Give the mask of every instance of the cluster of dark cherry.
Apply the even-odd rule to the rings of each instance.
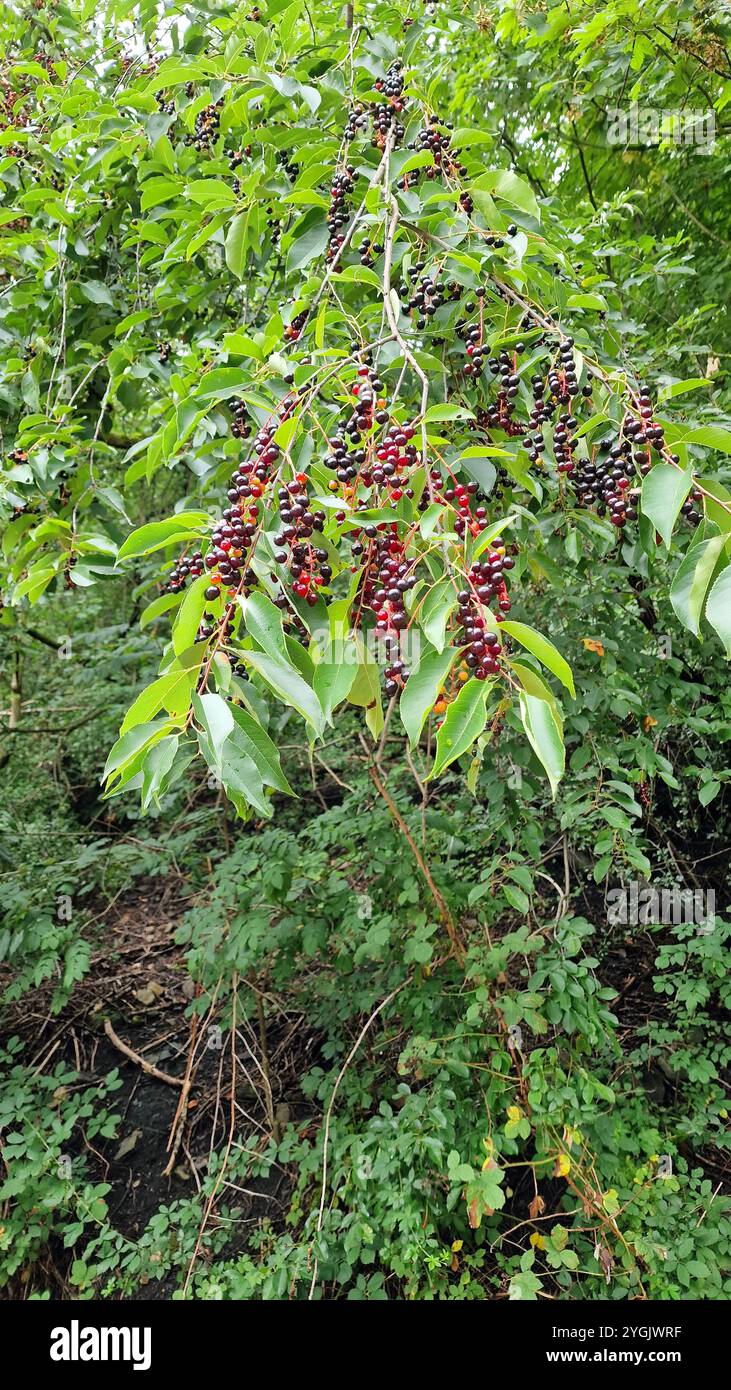
[[[419,510],[425,510],[432,500],[444,503],[454,508],[456,515],[452,524],[457,535],[463,536],[468,530],[471,535],[476,536],[488,526],[487,508],[479,503],[481,495],[479,485],[474,479],[464,485],[453,478],[445,482],[439,469],[435,468],[430,471],[431,493],[427,492],[423,495],[419,506]],[[473,514],[472,507],[472,500],[478,500],[478,505]]]
[[[290,323],[284,328],[284,337],[286,341],[293,343],[299,340],[302,332],[307,321],[308,313],[306,309],[297,313],[291,318]]]
[[[195,579],[203,573],[204,562],[202,552],[197,551],[179,558],[169,575],[167,587],[171,593],[176,593],[185,586],[188,579]]]
[[[455,281],[446,288],[438,283],[435,272],[431,270],[426,273],[426,262],[420,259],[414,265],[411,273],[416,281],[410,286],[405,279],[397,288],[399,298],[406,302],[408,309],[415,317],[415,327],[420,331],[426,327],[428,319],[434,317],[441,306],[448,300],[453,300],[459,297],[462,291],[460,286]]]
[[[330,453],[324,462],[336,472],[329,484],[329,489],[337,493],[341,485],[350,486],[357,480],[365,486],[388,486],[391,501],[398,502],[403,495],[414,497],[413,489],[404,487],[404,472],[416,465],[418,453],[414,443],[415,427],[410,424],[391,423],[381,440],[372,445],[370,452],[363,444],[363,436],[377,426],[388,426],[390,419],[385,400],[380,394],[385,388],[384,382],[365,361],[358,369],[358,378],[351,389],[356,402],[349,417],[341,421],[328,441]]]
[[[489,587],[489,582],[483,581],[482,570],[490,566],[474,566],[469,576],[470,589],[461,590],[458,595],[458,619],[466,650],[463,655],[464,663],[479,681],[499,673],[500,638],[494,630],[487,630],[483,612],[486,603],[479,593]],[[499,604],[504,613],[509,610],[511,600],[500,598]]]
[[[384,96],[385,102],[368,105],[359,101],[350,109],[344,132],[344,140],[351,141],[372,122],[372,146],[383,149],[390,134],[395,144],[403,140],[405,132],[404,124],[399,118],[404,106],[402,97],[404,85],[403,64],[397,59],[389,67],[384,78],[377,78],[373,88]]]
[[[467,176],[467,167],[462,164],[460,152],[452,148],[448,131],[453,128],[451,123],[442,123],[438,114],[432,114],[428,125],[419,130],[414,140],[408,142],[406,148],[417,153],[428,152],[432,157],[432,163],[411,171],[397,181],[397,189],[405,190],[417,184],[423,176],[431,180],[442,174],[457,176]]]
[[[326,517],[323,511],[313,511],[308,500],[308,482],[306,474],[298,473],[293,480],[278,490],[280,531],[274,538],[275,551],[274,558],[277,563],[288,568],[294,594],[311,606],[316,605],[318,588],[329,585],[333,571],[328,563],[328,550],[312,544],[313,534],[323,532]],[[290,607],[287,595],[281,591],[274,601],[282,609]]]
[[[193,133],[186,136],[186,143],[192,145],[197,152],[209,151],[215,143],[219,133],[221,109],[223,105],[223,98],[220,98],[216,103],[206,106],[196,115]]]
[[[389,664],[384,671],[384,692],[388,699],[397,694],[409,678],[410,672],[402,657],[400,644],[401,634],[408,626],[408,617],[405,606],[405,596],[417,583],[414,567],[405,554],[405,538],[398,535],[398,522],[376,524],[370,523],[354,533],[352,552],[355,558],[364,557],[362,573],[356,602],[374,612],[376,632],[380,635]]]
[[[353,189],[355,170],[354,166],[349,165],[341,172],[334,175],[330,191],[330,205],[326,218],[328,230],[328,246],[326,252],[326,260],[331,261],[337,257],[343,244],[345,235],[343,229],[348,221],[348,201]]]
[[[251,457],[239,463],[231,476],[227,496],[229,504],[223,511],[221,520],[213,532],[210,545],[204,561],[196,560],[197,573],[209,570],[209,585],[205,592],[206,601],[214,602],[226,588],[235,595],[241,581],[241,572],[247,569],[247,556],[259,528],[259,500],[263,495],[273,470],[280,457],[280,450],[273,438],[278,422],[274,421],[258,430]],[[176,564],[177,589],[183,586],[188,576],[195,577],[187,559]],[[242,405],[239,401],[234,408],[234,419],[241,419]],[[213,621],[212,615],[204,613],[203,626]],[[287,405],[279,417],[286,418],[292,406]],[[188,574],[182,569],[188,563]]]

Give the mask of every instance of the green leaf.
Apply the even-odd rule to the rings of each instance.
[[[119,732],[123,734],[137,725],[152,719],[164,707],[172,717],[180,717],[189,709],[190,696],[196,673],[194,669],[175,669],[159,677],[141,692],[127,712]]]
[[[721,790],[721,783],[715,779],[711,779],[700,787],[698,797],[700,804],[706,806],[713,801]]]
[[[458,653],[456,649],[449,647],[440,652],[429,648],[421,652],[418,668],[412,672],[405,684],[399,704],[400,716],[412,747],[416,746],[429,713]]]
[[[466,752],[485,727],[487,717],[486,710],[486,697],[493,683],[472,678],[463,685],[455,698],[449,705],[441,726],[437,734],[435,760],[426,780],[434,779],[452,762]]]
[[[558,710],[554,703],[530,694],[524,690],[519,693],[520,711],[525,732],[533,750],[546,771],[554,798],[560,780],[563,774],[565,762],[562,721]]]
[[[172,734],[163,738],[146,753],[142,766],[141,810],[146,811],[153,801],[158,805],[160,795],[164,792],[169,774],[172,769],[180,743],[179,735]]]
[[[450,142],[453,149],[457,150],[471,147],[476,144],[494,143],[496,138],[494,132],[481,128],[459,127],[451,133]]]
[[[287,260],[287,275],[302,268],[315,258],[324,252],[328,243],[328,232],[327,227],[324,222],[311,227],[293,243],[289,250]]]
[[[506,621],[500,625],[501,631],[506,632],[534,655],[556,676],[575,699],[575,689],[571,668],[552,643],[546,638],[529,626],[520,622]]]
[[[509,516],[494,522],[481,532],[475,542],[472,551],[472,560],[476,560],[496,539],[518,519],[516,516]]]
[[[157,722],[147,722],[130,729],[117,740],[110,751],[104,769],[102,780],[108,784],[124,779],[125,775],[131,767],[141,764],[145,751],[150,745],[173,731],[173,727],[168,719]]]
[[[109,288],[103,282],[95,280],[88,280],[90,281],[80,282],[80,288],[84,297],[94,304],[99,305],[113,306],[113,300]]]
[[[341,638],[328,644],[315,668],[313,687],[323,709],[326,719],[330,721],[334,709],[348,697],[356,677],[358,666],[357,648],[353,640]]]
[[[264,783],[285,794],[295,795],[281,768],[279,753],[276,746],[256,719],[240,706],[232,704],[229,709],[238,728],[237,740],[256,765]]]
[[[249,218],[249,214],[247,210],[236,215],[231,222],[226,235],[224,246],[226,264],[231,272],[239,279],[243,278],[245,268],[248,245],[247,231]]]
[[[282,657],[263,652],[244,650],[242,655],[246,663],[261,675],[266,682],[285,703],[294,709],[311,725],[318,737],[324,733],[325,717],[321,706],[315,693],[290,662]]]
[[[185,596],[184,590],[177,593],[166,593],[159,595],[146,606],[139,618],[140,628],[147,626],[158,617],[179,606]]]
[[[475,183],[475,187],[485,190],[538,220],[540,219],[540,211],[534,194],[528,182],[519,176],[508,170],[497,170],[481,175]]]
[[[700,621],[705,598],[717,561],[725,543],[725,536],[719,535],[693,545],[686,553],[674,577],[670,590],[670,598],[676,617],[698,638],[700,631]]]
[[[438,653],[444,649],[447,620],[456,605],[456,596],[454,584],[448,578],[438,582],[430,589],[418,610],[418,620],[425,636]]]
[[[205,693],[201,695],[195,693],[192,698],[193,709],[196,717],[201,725],[207,744],[206,754],[209,765],[221,775],[221,768],[224,744],[235,726],[230,704],[217,693]]]
[[[720,637],[724,645],[727,657],[731,657],[731,565],[728,565],[721,573],[715,581],[708,595],[705,617]]]
[[[183,539],[198,538],[209,524],[209,516],[204,512],[180,512],[174,516],[158,522],[149,523],[133,531],[120,548],[117,558],[118,562],[150,553],[174,542],[178,545]]]
[[[239,601],[243,614],[246,630],[263,650],[273,657],[287,661],[288,657],[281,612],[268,596],[260,590],[256,590],[248,597],[240,597]]]
[[[673,530],[681,508],[692,486],[692,468],[682,471],[671,464],[657,463],[643,480],[641,492],[641,509],[651,522],[667,546],[669,546]]]
[[[677,442],[688,444],[700,444],[727,454],[731,453],[731,431],[717,425],[706,425],[684,431],[678,438]]]
[[[380,675],[378,667],[361,638],[357,635],[356,640],[358,652],[358,664],[355,677],[348,695],[348,702],[365,709],[366,723],[374,739],[378,737],[383,727],[384,719],[381,697]]]
[[[662,388],[658,393],[657,399],[659,403],[685,393],[712,385],[712,380],[708,378],[691,378],[672,383]]]
[[[196,179],[187,185],[184,191],[186,197],[199,205],[207,207],[217,207],[234,205],[236,201],[236,196],[230,186],[222,180],[214,179]]]
[[[435,404],[426,410],[424,417],[426,423],[437,421],[447,421],[459,419],[473,419],[475,414],[471,411],[459,406],[446,404]]]

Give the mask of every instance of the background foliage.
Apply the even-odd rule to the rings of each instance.
[[[612,3],[440,5],[119,4],[5,5],[1,19],[0,383],[3,640],[2,972],[5,1050],[0,1097],[0,1279],[15,1297],[388,1298],[722,1298],[728,1295],[729,1214],[723,1188],[728,1077],[726,916],[729,567],[726,114],[731,88],[727,6]],[[392,524],[417,583],[406,598],[410,630],[422,629],[421,665],[386,687],[352,634],[368,635],[362,566]],[[340,476],[325,442],[352,411],[358,365],[372,347],[391,426],[415,428],[403,486]],[[211,552],[232,476],[271,420],[277,446],[253,532],[254,565],[234,571],[229,612],[191,556]],[[511,635],[484,683],[470,674],[455,596],[480,545],[508,545]],[[630,517],[619,527],[562,470],[561,412],[579,465],[596,463],[642,414],[641,386],[662,431],[643,463],[629,455]],[[289,547],[277,544],[277,487],[300,474],[321,511],[325,582],[298,594]],[[634,881],[717,893],[716,924],[613,920],[610,893]],[[610,143],[613,110],[714,113],[715,140],[677,144],[670,124],[650,139]],[[164,1133],[151,1119],[168,1087],[115,1049],[103,1020],[140,1055],[193,1084]],[[496,372],[465,376],[467,329],[488,358],[507,351],[517,389],[495,422]],[[527,422],[561,363],[574,366],[578,389],[548,413],[540,447],[512,426]],[[332,256],[332,180],[351,160],[346,248]],[[434,155],[407,146],[434,128],[459,154],[434,176]],[[348,634],[348,660],[316,662],[321,633]],[[445,292],[433,316],[408,306],[428,277]],[[451,476],[480,486],[462,510],[446,495]],[[386,106],[346,143],[350,120]],[[136,1154],[150,1201],[138,1205]]]

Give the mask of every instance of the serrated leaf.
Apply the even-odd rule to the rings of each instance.
[[[416,746],[429,713],[433,707],[440,689],[446,679],[459,651],[453,648],[446,648],[440,652],[429,648],[422,651],[417,669],[411,673],[404,687],[399,704],[400,716],[412,747]]]
[[[466,752],[486,726],[486,700],[488,692],[492,687],[492,682],[482,681],[472,678],[461,687],[456,697],[449,705],[441,726],[437,734],[435,760],[426,780],[431,780],[445,770],[449,764]]]
[[[530,694],[523,689],[519,694],[520,713],[526,734],[533,750],[546,771],[554,798],[564,770],[565,758],[562,723],[559,712],[554,703]]]
[[[708,595],[705,615],[707,620],[717,633],[723,642],[727,656],[731,657],[731,565],[729,565],[721,573],[715,581]]]
[[[149,554],[171,543],[180,543],[183,539],[197,538],[209,524],[208,515],[204,512],[192,512],[182,512],[158,522],[149,523],[137,529],[130,534],[120,548],[117,558],[118,563],[127,559]]]
[[[242,656],[246,663],[261,675],[265,681],[285,703],[295,710],[311,725],[318,737],[323,734],[325,725],[325,716],[316,694],[290,662],[281,657],[262,652],[243,650]]]
[[[683,471],[670,464],[656,463],[643,480],[641,492],[641,509],[651,522],[667,546],[669,546],[673,530],[682,506],[687,497],[692,485],[692,472],[690,468]]]
[[[526,624],[512,621],[506,621],[501,624],[501,630],[506,632],[530,652],[557,677],[575,699],[575,690],[572,672],[567,662],[552,643],[545,637]]]

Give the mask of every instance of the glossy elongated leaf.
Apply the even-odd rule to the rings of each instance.
[[[703,445],[727,454],[731,454],[731,431],[719,425],[709,424],[683,431],[680,437],[683,443],[689,443]]]
[[[399,710],[401,719],[412,747],[416,745],[429,713],[433,707],[439,692],[458,654],[457,649],[449,647],[440,652],[428,647],[421,652],[418,668],[412,671],[405,685],[400,699]]]
[[[641,492],[641,508],[662,538],[666,545],[670,544],[671,536],[681,508],[689,493],[692,485],[692,469],[682,470],[670,464],[657,463],[643,480]]]
[[[163,593],[149,603],[140,615],[140,627],[143,628],[151,623],[158,617],[179,607],[186,594],[184,590],[177,593]]]
[[[522,721],[527,736],[533,750],[546,771],[554,798],[565,767],[565,755],[562,720],[555,703],[530,694],[526,690],[519,692],[519,702]]]
[[[141,692],[127,712],[120,728],[120,733],[124,734],[135,726],[150,720],[162,709],[166,709],[171,716],[176,717],[182,716],[189,707],[191,691],[195,680],[195,669],[175,669],[159,677]]]
[[[237,728],[237,740],[242,749],[246,751],[258,768],[263,783],[285,794],[295,795],[281,768],[279,753],[273,741],[253,716],[240,706],[232,704],[230,710]]]
[[[354,642],[348,638],[327,644],[315,668],[313,687],[328,722],[336,707],[346,700],[349,695],[357,675],[358,665],[357,649]]]
[[[725,543],[725,538],[722,534],[700,542],[689,549],[679,566],[670,589],[670,599],[675,612],[681,622],[698,638],[700,630],[700,623],[705,597],[716,565]]]
[[[356,673],[347,698],[350,703],[364,708],[366,723],[374,739],[380,735],[384,722],[384,717],[382,705],[380,675],[378,667],[362,640],[357,638],[358,662]]]
[[[243,278],[248,247],[247,233],[249,218],[248,212],[241,212],[236,215],[231,222],[225,237],[225,257],[227,266],[238,279]]]
[[[202,728],[208,747],[207,759],[210,766],[217,770],[220,778],[224,746],[234,727],[234,721],[231,706],[221,695],[214,693],[207,693],[200,695],[194,693],[192,701],[194,713]]]
[[[121,546],[117,556],[118,562],[148,554],[172,543],[179,544],[185,539],[200,536],[210,521],[205,512],[179,512],[172,517],[145,525],[132,532]]]
[[[324,251],[327,245],[328,237],[327,227],[324,222],[315,225],[298,237],[289,250],[287,261],[287,271],[290,273],[305,266]]]
[[[431,645],[440,653],[444,648],[447,622],[451,613],[456,606],[456,593],[454,584],[448,579],[444,579],[432,586],[418,609],[418,620],[423,631]]]
[[[490,524],[475,540],[472,552],[472,557],[475,561],[490,546],[514,523],[515,518],[509,516]]]
[[[239,601],[243,614],[246,629],[262,649],[271,656],[284,660],[288,660],[281,612],[266,594],[258,590],[246,598],[241,597]]]
[[[728,565],[715,580],[708,595],[705,615],[707,620],[715,630],[723,642],[727,656],[731,657],[731,565]]]
[[[486,700],[493,683],[472,678],[463,685],[455,698],[449,705],[442,724],[437,734],[435,759],[427,780],[437,777],[457,758],[466,752],[486,727]]]
[[[108,790],[123,777],[132,764],[136,766],[141,764],[145,749],[165,736],[173,730],[173,725],[167,720],[161,721],[148,721],[130,729],[117,740],[110,751],[105,766],[102,780],[107,783]]]
[[[323,710],[314,691],[291,664],[283,658],[263,652],[245,650],[242,654],[244,661],[261,675],[264,680],[285,703],[297,711],[307,721],[318,736],[323,734],[326,722]]]
[[[166,783],[173,766],[180,744],[180,735],[175,734],[164,737],[152,747],[145,757],[142,766],[141,808],[144,812],[154,802],[159,804],[159,797],[164,791]]]
[[[500,625],[502,631],[506,632],[530,652],[537,657],[539,661],[559,679],[571,695],[575,697],[575,690],[573,676],[569,665],[553,644],[545,637],[526,624],[513,621],[505,621]]]

